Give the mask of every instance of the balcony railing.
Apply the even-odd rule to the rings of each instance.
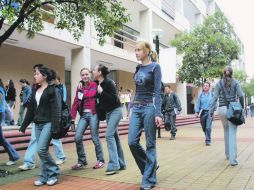
[[[134,49],[136,44],[139,37],[139,32],[136,31],[130,28],[125,26],[122,30],[117,31],[111,41],[111,44],[117,47],[127,50],[133,51]],[[130,31],[130,32],[127,32],[126,29]],[[131,31],[133,33],[130,33]],[[134,32],[135,34],[135,35],[133,34]]]
[[[172,1],[173,0],[162,0],[162,4],[161,8],[162,12],[163,12],[171,18],[171,19],[175,20],[175,10],[174,5]]]

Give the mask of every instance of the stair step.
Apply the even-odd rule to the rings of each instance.
[[[28,146],[31,134],[31,129],[28,129],[25,134],[18,132],[18,128],[11,131],[5,131],[4,134],[5,138],[13,145],[16,150],[25,150]],[[195,124],[200,122],[200,119],[192,116],[193,117],[188,117],[186,118],[182,117],[178,118],[177,116],[176,125],[177,127],[186,125]],[[121,122],[118,127],[119,135],[124,135],[128,134],[129,123],[126,120],[125,122]],[[62,139],[62,144],[68,143],[72,143],[74,142],[75,132],[70,131],[69,133],[68,131],[68,136]],[[99,134],[100,138],[105,138],[106,127],[106,123],[103,122],[100,126],[99,130]],[[88,128],[85,133],[83,137],[83,141],[91,140],[91,136],[90,129]],[[0,153],[2,153],[6,151],[2,148],[4,147],[0,147]],[[213,120],[218,120],[220,116],[216,115]],[[164,129],[164,126],[160,127]]]

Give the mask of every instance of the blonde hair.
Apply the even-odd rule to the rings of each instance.
[[[85,67],[80,70],[80,75],[82,71],[86,70],[90,73],[92,72],[87,68]]]
[[[151,45],[147,42],[143,41],[139,41],[138,43],[137,41],[137,45],[141,47],[141,49],[144,49],[142,50],[148,53],[148,56],[151,60],[152,61],[156,62],[157,60],[157,54],[156,52],[152,50]]]

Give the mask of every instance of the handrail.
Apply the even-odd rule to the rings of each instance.
[[[114,32],[116,35],[122,37],[124,39],[126,39],[135,43],[137,41],[135,40],[134,40],[125,36],[118,33],[119,32]],[[137,37],[136,36],[136,38],[137,38]]]

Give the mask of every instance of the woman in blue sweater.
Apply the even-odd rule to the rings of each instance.
[[[162,123],[161,102],[161,70],[160,65],[156,63],[157,57],[156,53],[151,50],[151,46],[146,42],[139,42],[135,49],[135,53],[138,61],[141,61],[142,64],[138,65],[135,73],[134,78],[136,86],[136,91],[134,99],[131,117],[130,121],[128,141],[130,149],[139,168],[143,176],[140,190],[148,190],[154,187],[157,181],[156,172],[157,166],[156,143],[156,127],[160,127]],[[142,132],[144,128],[146,139],[146,152],[140,144],[140,137]]]

